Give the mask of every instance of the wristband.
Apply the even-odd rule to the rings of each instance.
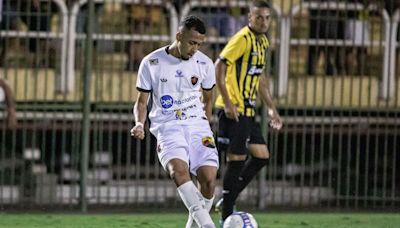
[[[269,108],[271,109],[268,109],[268,114],[269,116],[273,116],[274,112],[273,109]]]
[[[144,128],[144,124],[140,122],[136,122],[135,125],[135,126],[139,126],[143,128]]]

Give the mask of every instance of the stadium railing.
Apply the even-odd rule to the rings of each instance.
[[[382,160],[375,159],[377,164],[383,163],[383,171],[392,169],[390,155],[396,156],[396,142],[389,141],[398,139],[398,110],[389,111],[377,109],[378,113],[367,110],[362,115],[358,108],[347,114],[346,107],[340,107],[335,111],[319,110],[314,107],[308,111],[297,107],[284,112],[285,126],[281,135],[270,134],[268,142],[274,156],[268,169],[268,184],[263,177],[258,186],[255,181],[240,199],[249,204],[308,206],[308,201],[319,207],[340,206],[345,204],[332,202],[333,200],[351,202],[363,199],[366,205],[371,201],[379,203],[392,201],[393,206],[400,201],[396,195],[395,175],[381,174],[378,166],[367,168],[365,180],[374,178],[373,194],[349,193],[354,191],[350,183],[364,180],[358,176],[354,179],[352,173],[365,171],[361,168],[351,168],[355,163],[336,163],[336,153],[359,165],[365,160],[358,154],[366,154]],[[92,120],[94,153],[106,150],[115,160],[114,166],[106,168],[113,171],[114,177],[105,185],[98,184],[98,178],[94,177],[94,183],[88,185],[88,196],[91,204],[125,204],[130,207],[134,204],[145,203],[159,207],[163,205],[168,208],[172,205],[177,205],[175,188],[165,175],[153,153],[149,153],[154,147],[149,136],[143,144],[132,141],[128,134],[132,116],[130,111],[131,107],[121,107],[120,100],[113,100],[114,105],[113,109],[107,104],[101,107],[96,99],[90,118]],[[23,127],[26,134],[39,138],[37,146],[42,148],[43,157],[51,161],[47,162],[50,174],[56,173],[51,169],[59,168],[78,171],[79,151],[78,147],[82,120],[81,105],[78,101],[67,109],[53,108],[48,103],[40,104],[34,100],[35,109],[17,113],[19,118],[24,120]],[[78,203],[79,187],[76,180],[71,180],[61,175],[57,185],[41,184],[37,189],[42,191],[43,187],[57,186],[57,196],[40,195],[34,204],[50,202],[54,205],[61,204],[72,206]],[[98,33],[93,36],[98,40],[151,40],[158,39],[169,41],[169,35],[108,34]],[[1,185],[0,196],[11,196],[0,202],[22,205],[34,205],[25,201],[18,188],[11,185],[11,190]],[[287,19],[280,22],[276,29],[280,31],[280,39],[272,42],[280,44],[280,48],[289,51],[290,45],[281,44],[283,37],[290,38],[284,33]],[[85,39],[85,34],[75,32],[75,22],[69,26],[75,33],[75,38],[68,40],[76,42]],[[337,170],[343,174],[342,181],[336,184],[330,178]],[[221,1],[191,1],[188,10],[195,4],[220,4]],[[59,165],[57,160],[64,155],[70,156],[72,160],[68,163]],[[227,41],[228,37],[214,37],[209,41],[221,44]],[[320,146],[309,146],[320,138],[326,141]],[[85,1],[75,6],[75,18]],[[385,180],[386,176],[392,184],[378,184],[379,179]],[[326,160],[317,156],[324,151],[331,154],[325,156]],[[318,40],[315,44],[329,45],[329,42]],[[280,64],[290,56],[282,54]],[[139,1],[114,1],[128,4]],[[368,145],[369,141],[376,142],[377,147]],[[24,139],[17,138],[18,143],[24,144]],[[42,137],[46,131],[52,137]],[[336,148],[322,148],[325,144]],[[73,43],[69,48],[75,49],[77,45]],[[303,157],[300,163],[295,156]],[[360,184],[357,184],[355,189],[364,187]],[[357,145],[358,151],[350,145]],[[312,179],[319,174],[319,180]],[[77,54],[68,60],[73,61]],[[24,105],[20,101],[18,108]],[[384,144],[384,149],[377,149]],[[171,39],[174,32],[171,28]],[[310,156],[311,164],[307,164]],[[96,163],[92,163],[93,167],[97,167]],[[74,73],[73,65],[70,72]],[[284,156],[279,161],[278,156]],[[331,182],[325,184],[326,179]],[[280,65],[281,70],[286,68]],[[132,90],[123,90],[124,93]],[[355,136],[363,139],[354,139]],[[310,179],[312,184],[307,184]],[[258,201],[263,196],[264,200]],[[397,166],[393,161],[393,167]],[[339,191],[341,187],[346,189]],[[107,71],[107,76],[111,76]]]
[[[36,38],[57,39],[61,40],[61,48],[60,69],[58,73],[61,79],[56,83],[56,90],[63,91],[65,87],[65,82],[67,78],[66,72],[67,54],[68,21],[68,10],[64,0],[50,0],[57,5],[58,9],[61,14],[61,32],[55,32],[49,31],[45,32],[35,31],[27,31],[5,30],[0,30],[0,37],[9,38]],[[42,2],[48,2],[48,0],[39,0]]]
[[[396,53],[397,51],[400,47],[400,42],[398,39],[399,28],[400,20],[400,9],[397,9],[392,17],[391,29],[390,39],[389,52],[388,62],[387,64],[389,65],[388,74],[387,78],[389,79],[386,83],[386,87],[389,87],[389,95],[392,96],[395,90],[395,83],[396,65],[396,61],[398,61],[396,58]]]
[[[281,29],[285,27],[285,20],[283,20],[283,13],[280,6],[275,5],[277,4],[272,4],[273,14],[274,18],[272,23],[276,23],[276,26],[271,26],[273,31],[269,33],[270,44],[272,48],[277,47],[275,52],[278,59],[279,65],[276,74],[279,75],[277,79],[283,78],[281,75],[285,72],[281,64],[285,62],[286,56],[279,53],[284,53],[286,43],[280,41],[287,39],[284,37],[285,33],[285,29]],[[203,8],[208,10],[213,9],[223,9],[229,7],[236,7],[241,9],[246,12],[250,2],[244,0],[232,1],[228,4],[222,1],[210,0],[206,1],[194,0],[193,1],[189,1],[182,7],[182,11],[180,17],[181,19],[188,15],[195,9]],[[233,34],[222,35],[216,34],[210,34],[207,39],[207,43],[208,42],[215,45],[225,45],[229,40]],[[206,17],[212,17],[219,16],[214,14],[206,12],[203,16],[206,20],[211,18]],[[247,23],[247,15],[243,15],[245,16],[245,21],[244,27]],[[272,58],[268,58],[269,62]],[[274,35],[270,34],[274,32]],[[218,49],[213,51],[219,51]],[[274,90],[273,86],[271,89]],[[238,20],[240,18],[235,18]]]
[[[159,0],[147,0],[143,1],[137,0],[114,0],[113,3],[132,4],[156,5],[164,7],[169,14],[169,18],[170,34],[168,35],[155,34],[151,35],[143,34],[127,34],[93,33],[93,39],[96,40],[128,41],[171,41],[175,38],[175,34],[177,30],[178,26],[178,18],[176,10],[172,4],[168,0],[167,2]],[[81,0],[72,5],[69,21],[68,46],[69,48],[67,64],[68,63],[67,71],[68,75],[68,82],[67,87],[69,91],[73,90],[74,83],[75,79],[75,64],[76,44],[77,40],[81,40],[86,38],[86,34],[76,32],[77,22],[77,16],[80,10],[83,5],[87,4],[88,0]],[[94,3],[106,3],[106,0],[94,0]]]
[[[314,1],[315,2],[303,2],[300,4],[292,7],[288,16],[285,19],[283,30],[285,30],[284,35],[284,47],[286,48],[282,53],[284,62],[280,67],[284,72],[280,76],[280,81],[278,89],[278,95],[283,96],[287,94],[289,79],[289,65],[290,47],[294,45],[309,45],[340,46],[344,47],[357,45],[353,41],[341,39],[325,39],[321,38],[317,39],[311,39],[307,38],[299,39],[292,38],[291,31],[291,25],[293,16],[297,14],[303,9],[330,10],[337,10],[344,11],[353,10],[360,11],[365,8],[361,3],[349,3],[332,1],[323,3]],[[389,16],[386,10],[375,5],[372,4],[368,6],[369,11],[374,11],[380,13],[384,22],[384,35],[385,33],[384,41],[363,41],[362,44],[357,44],[367,47],[378,47],[384,44],[384,56],[382,62],[383,66],[382,71],[382,82],[380,92],[382,98],[387,99],[393,96],[394,90],[394,77],[389,75],[389,56],[391,44],[390,31],[391,25]]]

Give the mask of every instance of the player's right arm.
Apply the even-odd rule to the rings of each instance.
[[[218,58],[215,65],[216,71],[216,83],[224,102],[224,111],[227,118],[232,119],[238,122],[239,120],[239,114],[235,105],[231,102],[226,86],[226,80],[225,82],[226,75],[227,65],[225,61],[220,58]]]
[[[236,107],[230,99],[228,91],[226,86],[227,62],[234,65],[236,61],[244,54],[246,46],[246,41],[244,37],[239,33],[238,33],[232,37],[222,51],[220,55],[215,64],[216,72],[216,83],[221,95],[224,102],[224,111],[227,118],[232,119],[238,122],[239,120],[239,114]]]
[[[137,100],[134,106],[134,111],[135,125],[131,130],[131,136],[136,137],[134,138],[142,139],[145,137],[144,124],[146,120],[147,112],[147,103],[149,96],[150,92],[143,92],[139,91],[138,94]]]
[[[136,85],[137,91],[138,89],[138,94],[136,102],[133,109],[135,121],[135,126],[131,130],[131,136],[139,139],[143,139],[145,137],[144,124],[146,120],[147,114],[147,105],[150,94],[152,90],[151,72],[150,72],[148,64],[148,58],[142,61],[139,67],[137,80]]]

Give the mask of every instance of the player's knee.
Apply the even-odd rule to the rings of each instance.
[[[269,153],[269,151],[267,150],[261,150],[263,151],[258,151],[254,153],[253,151],[252,156],[253,157],[255,157],[261,159],[266,159],[268,160],[270,156]]]
[[[190,178],[190,177],[188,172],[189,171],[182,167],[174,167],[169,170],[169,172],[170,178],[174,180],[178,185],[186,182],[191,179]]]
[[[247,157],[247,155],[239,155],[231,153],[227,153],[226,156],[228,162],[231,161],[245,161]]]
[[[172,179],[177,180],[175,179],[180,179],[186,176],[186,171],[185,171],[181,169],[171,169],[169,173],[171,178]]]
[[[178,186],[190,180],[190,177],[188,167],[186,163],[178,159],[172,159],[167,165],[167,169],[171,179],[175,180],[174,181]]]
[[[207,178],[200,183],[201,187],[202,193],[210,197],[212,197],[214,193],[215,185],[215,179],[211,177],[210,177],[208,178]]]
[[[267,147],[267,145],[263,144],[251,144],[250,146],[249,144],[249,149],[251,156],[262,159],[268,159],[270,155],[269,156],[269,151]]]
[[[253,156],[251,157],[252,163],[253,165],[257,167],[261,168],[267,165],[269,161],[269,159],[268,158],[258,157]]]
[[[268,160],[270,156],[268,151],[264,152],[266,153],[263,153],[259,156],[257,156],[258,158]]]

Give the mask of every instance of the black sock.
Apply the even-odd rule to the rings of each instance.
[[[245,161],[229,161],[231,162],[227,162],[227,167],[224,175],[223,182],[223,196],[222,215],[222,219],[224,220],[230,215],[233,213],[233,207],[235,204],[235,197],[237,194],[237,187],[239,174],[240,174],[245,163]]]
[[[238,178],[238,187],[234,200],[234,202],[242,190],[246,187],[257,174],[267,163],[268,159],[262,159],[254,157],[250,157],[244,166]]]

